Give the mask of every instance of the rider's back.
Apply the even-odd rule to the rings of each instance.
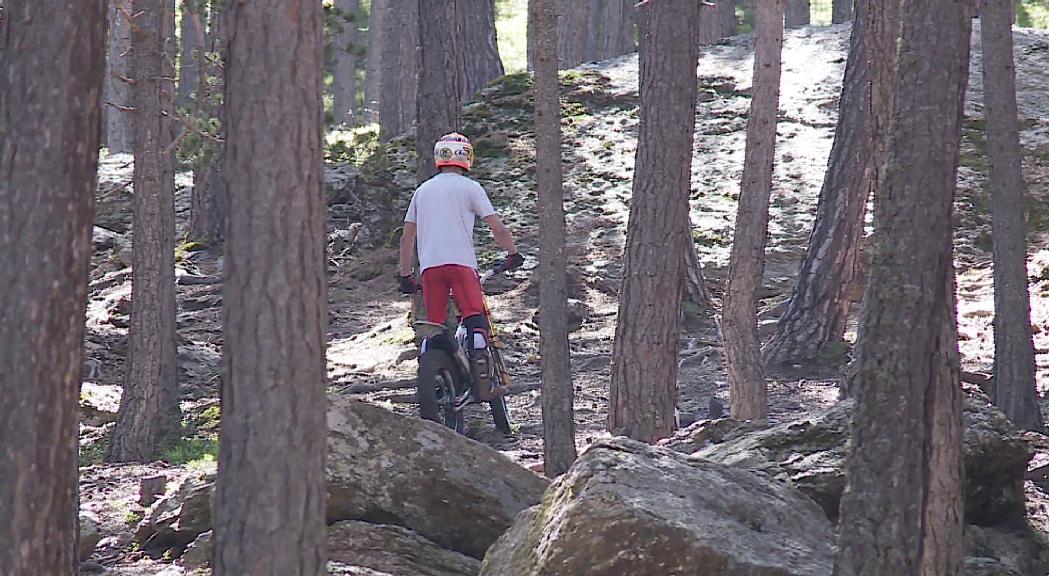
[[[405,219],[406,222],[416,222],[418,229],[418,243],[420,270],[450,264],[465,266],[476,269],[477,263],[473,242],[473,230],[476,218],[484,218],[496,213],[482,185],[467,177],[449,172],[438,174],[421,185],[414,194]]]

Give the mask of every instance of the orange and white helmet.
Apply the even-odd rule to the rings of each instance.
[[[436,143],[434,149],[434,160],[437,167],[456,166],[468,171],[471,169],[474,158],[473,148],[468,138],[458,133],[452,133],[442,136]]]

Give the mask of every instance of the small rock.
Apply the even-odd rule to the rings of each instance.
[[[148,508],[156,501],[157,497],[165,493],[168,479],[165,475],[156,475],[155,476],[145,477],[140,480],[138,504],[144,507]]]
[[[95,550],[101,538],[98,528],[98,521],[89,513],[82,511],[79,515],[79,561],[87,560]]]
[[[179,558],[179,564],[184,567],[193,570],[199,569],[208,566],[211,562],[213,553],[212,530],[203,533],[187,546],[184,552]]]
[[[370,570],[389,576],[476,576],[481,563],[476,559],[443,548],[412,531],[401,527],[353,521],[336,523],[328,529],[328,559],[337,565]]]

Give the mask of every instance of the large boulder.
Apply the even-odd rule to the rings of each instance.
[[[78,516],[79,526],[78,556],[80,561],[85,561],[93,554],[101,539],[98,527],[98,519],[92,514],[87,512],[81,511]]]
[[[512,523],[518,513],[539,501],[548,484],[547,480],[516,464],[498,452],[432,422],[400,416],[380,407],[335,396],[330,403],[328,415],[328,521],[360,520],[409,528],[445,548],[478,558],[482,557],[487,549]]]
[[[511,529],[487,552],[480,576],[618,576],[628,574],[660,576],[710,575],[759,576],[825,576],[832,573],[834,530],[818,505],[793,487],[759,472],[727,466],[622,438],[597,441],[545,495],[542,504],[522,513]]]
[[[214,492],[214,478],[208,474],[203,476],[187,478],[175,492],[160,499],[149,509],[137,528],[133,540],[149,553],[156,555],[160,555],[172,549],[176,557],[199,536],[212,529],[212,503]]]
[[[442,548],[412,531],[401,527],[354,521],[336,523],[328,529],[328,559],[334,566],[348,571],[352,568],[359,570],[366,569],[390,576],[476,576],[481,565],[477,559]]]
[[[844,463],[848,452],[853,402],[843,401],[813,416],[763,429],[756,430],[752,427],[727,428],[729,432],[722,436],[699,433],[700,427],[684,431],[667,444],[674,449],[725,464],[763,471],[779,479],[788,481],[819,503],[832,522],[837,520],[839,503],[845,486]],[[1025,518],[1023,482],[1032,453],[1024,438],[981,392],[967,386],[964,404],[964,453],[966,488],[966,516],[968,522],[983,525],[1022,524]]]

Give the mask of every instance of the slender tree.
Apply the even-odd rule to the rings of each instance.
[[[873,149],[871,131],[871,78],[869,62],[868,6],[871,0],[859,0],[853,25],[834,141],[806,253],[799,270],[798,281],[777,327],[777,332],[765,349],[766,362],[775,364],[807,361],[818,357],[829,342],[841,342],[844,337],[850,302],[849,294],[857,273],[868,197],[872,186],[870,164]]]
[[[741,420],[764,421],[767,417],[767,388],[760,352],[760,343],[757,327],[757,294],[764,272],[765,252],[775,152],[777,120],[779,101],[783,36],[783,17],[786,0],[772,0],[758,3],[754,69],[753,96],[748,120],[745,159],[723,311],[723,328],[732,417]]]
[[[101,119],[100,112],[105,56],[106,3],[100,0],[69,2],[54,0],[5,0],[0,28],[0,287],[0,436],[0,575],[68,575],[77,573],[77,483],[78,401],[82,367],[88,276]]]
[[[336,125],[353,126],[356,122],[357,66],[357,49],[360,6],[360,0],[337,0],[336,5],[341,14],[340,28],[335,37],[334,44],[335,58],[334,79],[334,112]]]
[[[498,49],[495,21],[495,0],[472,0],[468,2],[461,2],[457,11],[459,34],[463,42],[463,49],[460,54],[462,61],[457,69],[460,82],[459,90],[464,101],[472,98],[480,89],[485,87],[490,81],[503,75],[504,69]]]
[[[541,229],[538,279],[540,287],[540,349],[543,392],[544,458],[546,475],[552,477],[565,473],[576,457],[573,409],[573,393],[567,319],[567,277],[565,247],[565,225],[563,199],[559,92],[557,62],[557,15],[554,0],[531,0],[529,5],[531,26],[536,32],[537,57],[535,63],[536,117],[536,159],[539,223]]]
[[[735,13],[735,0],[717,0],[716,4],[707,4],[701,14],[701,22],[699,36],[699,42],[705,45],[714,43],[722,39],[738,33],[738,23]]]
[[[382,66],[383,44],[388,33],[385,27],[386,16],[389,0],[371,0],[369,12],[364,94],[363,113],[365,122],[370,123],[379,122],[381,80],[382,76]]]
[[[224,159],[224,148],[221,141],[207,139],[204,143],[203,156],[199,163],[203,168],[194,170],[194,183],[191,194],[191,205],[189,221],[189,237],[195,240],[209,242],[221,242],[225,239],[229,205],[227,186],[223,173]],[[215,139],[220,140],[224,134],[225,113],[224,100],[224,63],[227,55],[224,27],[224,4],[216,1],[211,8],[209,30],[207,36],[209,59],[201,64],[211,80],[200,83],[206,87],[198,93],[198,115],[205,116],[217,122],[219,129]]]
[[[805,26],[809,25],[811,20],[811,11],[810,0],[787,0],[787,4],[785,14],[785,23],[786,27],[791,28]],[[758,2],[759,9],[763,2]]]
[[[456,33],[458,18],[457,13],[457,0],[418,0],[420,11],[425,10],[427,17],[418,19],[421,50],[421,62],[417,100],[417,178],[420,183],[428,179],[436,173],[432,153],[434,145],[441,135],[459,129],[459,116],[461,97],[457,75],[448,71],[454,71],[461,60],[462,41]]]
[[[132,300],[126,373],[118,418],[106,454],[107,460],[113,462],[133,461],[148,462],[156,456],[160,448],[178,433],[180,422],[177,394],[177,371],[174,266],[175,233],[173,128],[171,119],[174,106],[173,61],[174,38],[168,34],[173,30],[174,6],[162,0],[134,0],[133,45],[135,80],[134,91],[134,186]]]
[[[1012,30],[1013,11],[1011,5],[1000,1],[982,0],[981,7],[982,64],[989,162],[990,166],[989,181],[992,203],[992,224],[995,314],[994,324],[995,360],[994,366],[995,402],[1018,427],[1038,431],[1044,428],[1036,391],[1034,347],[1030,327],[1030,304],[1026,268],[1026,229],[1024,217],[1024,186],[1018,124]]]
[[[193,104],[193,93],[198,90],[199,71],[197,53],[203,46],[205,41],[203,23],[198,8],[198,0],[182,0],[182,13],[179,42],[179,59],[178,82],[176,97],[176,107],[181,108],[190,108]]]
[[[386,21],[392,26],[396,23],[396,29],[385,35],[382,42],[381,75],[379,90],[379,120],[383,139],[399,135],[410,128],[416,120],[416,101],[418,93],[420,37],[420,15],[429,11],[419,12],[422,6],[416,1],[392,2],[384,7]],[[453,81],[457,79],[457,68],[451,67],[437,72],[450,76]],[[450,34],[456,34],[454,26]],[[441,43],[447,39],[441,38]]]
[[[108,35],[104,92],[105,107],[104,111],[105,125],[104,138],[111,153],[131,153],[133,144],[131,111],[132,97],[130,84],[131,68],[131,28],[129,22],[131,15],[131,0],[108,0]]]
[[[229,48],[227,69],[228,119],[226,169],[231,201],[229,235],[226,244],[226,287],[220,457],[216,487],[214,568],[216,576],[319,576],[326,573],[325,530],[325,339],[327,319],[325,265],[325,205],[323,187],[323,23],[321,3],[309,1],[257,0],[229,4],[227,17]]]
[[[640,56],[640,122],[632,198],[624,257],[624,267],[611,370],[609,425],[610,431],[650,443],[669,435],[674,431],[677,394],[677,361],[687,245],[691,237],[683,215],[688,215],[693,138],[698,84],[697,73],[698,49],[696,31],[701,3],[657,1],[644,4],[640,9],[643,22]]]
[[[961,574],[963,536],[962,429],[953,275],[952,206],[956,181],[962,113],[968,70],[971,3],[963,0],[938,2],[902,0],[902,29],[891,119],[891,147],[875,212],[876,243],[861,325],[861,345],[852,387],[856,398],[852,441],[846,472],[848,484],[841,506],[839,553],[834,574],[853,576],[899,574],[950,576]]]
[[[833,0],[832,5],[832,23],[836,24],[848,22],[853,16],[853,6],[854,2],[862,2],[866,0]]]

